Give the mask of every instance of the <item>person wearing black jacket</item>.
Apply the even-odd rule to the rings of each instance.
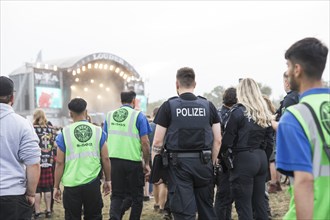
[[[222,150],[220,150],[218,157],[221,162],[220,167],[222,168],[221,172],[218,168],[216,175],[216,180],[217,190],[215,198],[214,207],[215,212],[217,216],[217,219],[222,220],[231,220],[231,216],[233,199],[231,195],[230,188],[229,176],[229,172],[225,165],[221,160],[221,156]],[[218,114],[220,118],[221,129],[222,135],[226,124],[229,118],[231,109],[233,105],[237,103],[236,88],[232,87],[226,89],[223,96],[223,104],[219,110],[218,109]]]
[[[272,121],[272,125],[275,130],[277,129],[278,123],[280,119],[286,108],[287,108],[298,103],[299,101],[299,93],[290,89],[290,84],[288,78],[288,74],[284,71],[283,78],[283,83],[284,89],[287,94],[280,103],[280,107],[277,109],[275,113],[276,117],[275,121]],[[282,190],[280,183],[281,174],[277,171],[275,166],[276,160],[275,162],[276,154],[276,144],[274,144],[274,150],[269,160],[270,163],[271,179],[268,190],[269,193],[275,193]]]
[[[268,163],[265,149],[273,147],[273,142],[271,122],[272,116],[256,82],[253,79],[247,78],[242,80],[238,86],[237,91],[238,104],[233,107],[228,121],[226,125],[222,141],[221,149],[227,152],[231,152],[225,160],[230,173],[230,179],[232,193],[235,203],[239,219],[253,219],[253,208],[255,212],[255,219],[263,220],[268,219],[267,209],[264,196],[265,194],[265,183],[268,167]]]

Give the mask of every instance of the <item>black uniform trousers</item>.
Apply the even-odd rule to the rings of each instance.
[[[97,178],[89,183],[82,185],[74,187],[64,187],[63,198],[63,204],[65,211],[65,220],[80,220],[82,213],[82,205],[84,209],[84,219],[93,220],[98,220],[102,219],[102,214],[103,202],[100,187],[101,184],[99,176]]]
[[[198,211],[198,218],[202,220],[215,220],[216,218],[213,208],[213,197],[214,193],[213,176],[213,166],[211,160],[208,164],[203,164],[200,158],[176,158],[176,161],[173,165],[173,159],[170,159],[169,168],[169,181],[168,185],[169,197],[169,206],[175,220],[196,220],[196,211]]]
[[[121,219],[123,213],[126,205],[122,204],[126,198],[131,204],[130,220],[139,220],[142,212],[143,204],[143,196],[144,176],[142,162],[138,162],[114,158],[110,158],[111,162],[111,173],[112,189],[110,211],[110,220],[117,220]]]
[[[267,172],[268,167],[268,163],[265,151],[261,149],[252,149],[235,154],[234,159],[234,168],[230,170],[230,180],[233,198],[234,198],[235,204],[239,219],[246,220],[253,220],[253,208],[255,211],[255,220],[264,220],[268,218],[267,210],[265,200],[265,183]]]
[[[0,219],[13,220],[30,220],[32,216],[33,208],[34,207],[30,206],[27,200],[25,195],[13,195],[11,196],[0,196]]]
[[[217,179],[217,190],[215,198],[214,209],[218,220],[231,220],[231,216],[233,199],[231,193],[229,177],[229,170],[224,171],[226,172],[222,172],[218,174]]]

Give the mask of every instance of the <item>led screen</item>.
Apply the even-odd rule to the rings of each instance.
[[[43,87],[36,87],[36,107],[45,108],[62,108],[62,96],[61,89],[57,88]]]

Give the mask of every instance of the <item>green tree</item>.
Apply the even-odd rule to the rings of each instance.
[[[265,85],[261,84],[263,83],[258,83],[260,89],[262,94],[269,96],[268,97],[272,94],[272,90],[269,86]]]
[[[222,104],[222,100],[223,94],[225,90],[224,87],[219,85],[220,86],[216,86],[210,93],[204,93],[203,96],[214,104],[216,108],[219,108]]]

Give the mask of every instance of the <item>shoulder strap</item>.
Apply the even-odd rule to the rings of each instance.
[[[313,110],[312,106],[305,102],[302,102],[302,104],[306,106],[308,108],[312,115],[316,125],[317,129],[323,143],[323,148],[329,160],[330,160],[330,146],[326,143],[324,135],[319,121],[314,110]]]

